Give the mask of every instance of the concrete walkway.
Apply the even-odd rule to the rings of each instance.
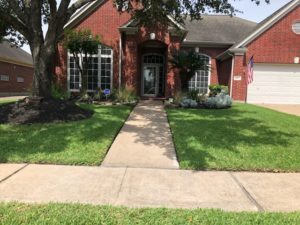
[[[153,101],[140,101],[131,114],[115,140],[102,164],[105,167],[131,167],[154,168],[160,168],[175,169],[179,168],[168,122],[166,114],[163,105],[161,101]]]
[[[14,164],[0,164],[0,201],[14,201],[43,203],[54,202],[85,203],[107,205],[137,207],[161,207],[184,208],[218,208],[229,211],[293,211],[300,210],[300,173],[288,173],[284,174],[266,173],[230,172],[201,172],[170,169],[122,168],[67,166]]]

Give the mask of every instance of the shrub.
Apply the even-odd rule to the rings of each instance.
[[[198,105],[197,101],[186,97],[182,98],[182,99],[179,105],[184,108],[197,108],[198,106]]]
[[[70,93],[62,87],[61,86],[57,84],[53,84],[52,87],[51,94],[52,92],[52,97],[56,99],[58,99],[65,100],[70,98]]]
[[[227,86],[216,84],[218,85],[210,85],[209,88],[210,92],[209,95],[212,96],[216,96],[221,93],[229,94],[228,93],[228,88]]]
[[[199,91],[197,90],[190,90],[189,92],[188,90],[186,97],[187,95],[187,98],[197,101],[198,101],[199,97]]]
[[[179,104],[184,96],[184,93],[180,91],[177,91],[174,96],[173,99],[173,103],[175,104]]]
[[[216,96],[207,98],[205,102],[204,101],[204,105],[206,108],[215,109],[220,109],[227,108],[231,107],[232,103],[232,100],[230,96],[224,93],[221,93]]]
[[[113,94],[111,96],[112,100],[116,102],[125,103],[129,103],[134,102],[138,100],[138,98],[135,93],[135,90],[133,88],[125,86],[126,87],[122,87],[121,90],[114,90]]]

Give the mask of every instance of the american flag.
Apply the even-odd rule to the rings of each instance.
[[[252,56],[249,61],[247,71],[247,83],[248,85],[253,82],[253,72],[254,60],[253,56]]]

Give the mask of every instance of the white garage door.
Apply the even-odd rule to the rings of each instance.
[[[254,64],[254,81],[248,87],[248,103],[259,103],[282,104],[300,104],[300,65],[282,65],[260,64]]]

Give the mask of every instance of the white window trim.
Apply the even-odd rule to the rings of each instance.
[[[200,56],[204,56],[208,58],[209,60],[208,66],[211,67],[212,59],[209,55],[203,53],[199,53],[196,55]],[[211,84],[211,69],[209,69],[208,72],[208,82],[207,93],[209,93],[209,87]],[[201,70],[196,70],[194,76],[195,76],[197,71],[203,71]]]
[[[298,30],[293,27],[297,24],[299,24],[300,26],[300,20],[296,20],[298,21],[294,21],[292,24],[292,30],[294,34],[299,35],[300,35],[300,29]]]
[[[98,54],[93,54],[92,57],[98,57],[98,82],[97,86],[100,87],[101,85],[101,59],[104,58],[111,58],[111,67],[110,82],[111,80],[110,86],[111,86],[110,90],[113,90],[113,57],[114,53],[113,48],[103,45],[99,45],[98,50]],[[67,66],[67,78],[68,92],[80,92],[80,89],[70,89],[70,66],[69,68],[70,61],[70,57],[73,57],[73,53],[72,55],[68,49]],[[102,46],[103,46],[110,49],[111,51],[111,55],[102,55],[101,52]],[[80,72],[79,75],[79,83],[82,84],[82,80]],[[92,93],[96,91],[87,89],[87,92]],[[80,60],[79,64],[82,65],[82,63]]]
[[[0,81],[7,82],[11,81],[10,80],[10,75],[5,74],[1,74],[0,77]],[[3,77],[9,78],[7,79],[3,79]]]

